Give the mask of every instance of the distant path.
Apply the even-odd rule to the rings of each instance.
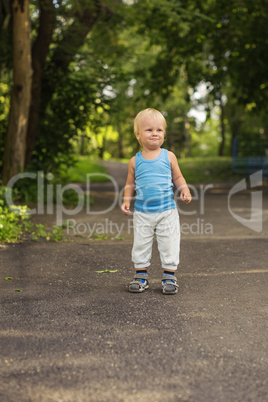
[[[107,169],[107,174],[111,176],[116,182],[120,191],[124,186],[126,181],[128,168],[128,164],[126,163],[110,161],[100,161],[99,163]],[[96,191],[113,191],[115,190],[115,186],[111,180],[110,182],[104,183],[93,183],[91,184],[91,188]]]

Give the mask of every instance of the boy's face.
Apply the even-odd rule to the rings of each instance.
[[[161,119],[149,117],[146,117],[140,121],[138,128],[138,132],[136,136],[138,140],[144,148],[151,150],[156,150],[154,149],[160,148],[164,141],[165,133],[165,124]]]

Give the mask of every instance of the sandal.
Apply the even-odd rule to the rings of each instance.
[[[130,282],[129,287],[129,291],[135,293],[140,293],[146,290],[149,286],[148,278],[148,274],[141,274],[137,273],[133,279],[134,280]],[[143,279],[144,281],[144,282],[142,281]]]
[[[178,291],[178,286],[176,277],[174,275],[164,274],[163,273],[162,282],[162,288],[163,294],[176,294]]]

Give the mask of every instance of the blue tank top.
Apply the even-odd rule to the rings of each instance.
[[[168,152],[166,149],[162,149],[160,155],[156,158],[152,160],[147,160],[142,156],[141,151],[136,154],[135,169],[136,199],[135,199],[134,210],[147,213],[154,213],[163,212],[163,211],[176,208],[176,204],[173,198],[174,197],[171,167],[168,157]]]

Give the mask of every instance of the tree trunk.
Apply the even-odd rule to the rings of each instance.
[[[62,79],[68,72],[68,68],[70,63],[73,59],[78,50],[83,44],[87,35],[93,28],[103,11],[99,0],[95,0],[77,14],[73,22],[66,31],[54,51],[48,64],[47,64],[44,78],[45,82],[43,86],[43,90],[42,105],[44,110],[45,110],[57,88],[59,87]]]
[[[38,36],[33,48],[33,67],[34,71],[32,91],[32,99],[27,137],[26,164],[30,164],[36,140],[41,110],[44,115],[47,107],[62,78],[68,71],[69,64],[83,43],[87,34],[91,30],[101,14],[102,9],[99,0],[94,0],[90,6],[84,8],[81,12],[76,15],[74,21],[66,31],[62,39],[58,44],[48,64],[47,61],[47,56],[53,33],[55,18],[55,10],[52,0],[42,0],[40,3],[40,22]],[[42,110],[41,107],[41,99],[42,101]]]
[[[31,62],[30,24],[29,11],[29,0],[14,0],[12,3],[12,14],[13,20],[12,24],[13,32],[13,86],[11,92],[11,101],[9,117],[9,121],[4,153],[3,168],[3,184],[7,184],[9,179],[24,169],[25,159],[26,137],[29,113],[31,94],[32,71]]]
[[[191,138],[189,130],[190,128],[190,124],[189,124],[187,116],[185,116],[184,119],[184,127],[185,137],[185,141],[187,152],[187,157],[191,157],[192,156],[191,147]]]
[[[60,86],[61,80],[68,72],[68,68],[69,64],[73,59],[78,49],[82,46],[87,35],[92,29],[101,15],[104,23],[107,23],[113,15],[113,10],[106,6],[101,4],[101,0],[95,0],[85,3],[85,6],[78,10],[74,16],[74,21],[65,32],[62,38],[58,43],[53,53],[49,62],[47,62],[47,57],[49,46],[52,41],[52,36],[55,20],[54,0],[40,0],[40,22],[38,36],[33,48],[33,67],[34,71],[32,91],[32,99],[27,137],[26,164],[30,163],[36,140],[39,122],[41,113],[45,114],[50,101],[58,86]],[[114,4],[120,3],[120,0],[112,0]]]
[[[53,0],[43,0],[39,1],[40,9],[40,15],[38,33],[36,40],[34,43],[32,53],[32,61],[33,73],[30,110],[26,146],[25,164],[28,165],[31,160],[32,153],[34,149],[41,105],[42,79],[50,44],[52,41],[52,36],[55,23],[55,9],[53,4]]]
[[[223,156],[224,149],[225,143],[225,121],[224,123],[225,115],[224,105],[223,103],[222,96],[220,96],[220,127],[221,137],[221,141],[219,149],[218,156]]]

